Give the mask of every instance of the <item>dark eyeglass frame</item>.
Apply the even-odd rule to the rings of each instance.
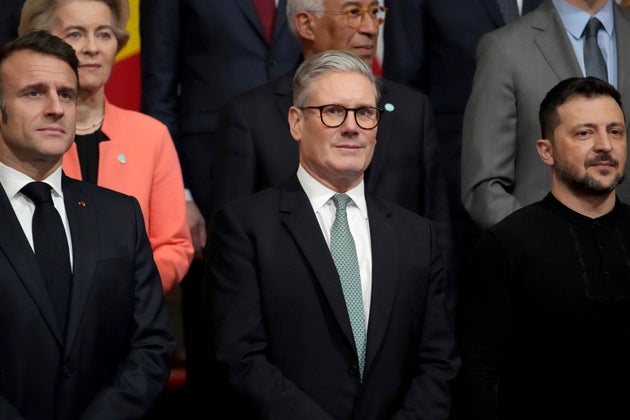
[[[313,106],[297,107],[301,110],[310,109],[319,110],[320,119],[323,125],[330,128],[335,128],[339,127],[344,124],[346,120],[348,115],[348,111],[353,111],[355,121],[358,126],[363,129],[367,130],[371,130],[377,127],[380,122],[380,119],[384,110],[377,107],[368,106],[364,106],[353,108],[348,108],[342,105],[338,104],[327,104],[318,106]],[[324,115],[323,110],[328,107],[337,107],[344,110],[344,116],[340,123],[335,125],[327,124],[324,120]],[[357,117],[357,111],[364,110],[366,109],[372,110],[376,110],[376,123],[372,126],[366,127],[361,123]]]

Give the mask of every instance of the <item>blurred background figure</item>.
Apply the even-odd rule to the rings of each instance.
[[[17,35],[17,30],[19,23],[20,13],[24,0],[3,0],[0,4],[0,45],[10,40],[14,39]]]
[[[299,47],[288,30],[285,13],[285,0],[228,1],[224,0],[152,0],[140,2],[140,17],[142,84],[142,111],[157,118],[167,125],[175,142],[182,167],[187,195],[186,201],[189,225],[195,250],[195,260],[181,285],[184,344],[186,355],[186,373],[188,390],[202,402],[195,408],[203,412],[207,411],[208,347],[205,335],[206,326],[201,304],[201,277],[203,273],[202,256],[206,238],[205,218],[199,210],[205,208],[210,174],[213,163],[219,112],[227,98],[284,74],[294,66],[299,56]]]
[[[64,157],[63,168],[67,176],[88,181],[136,197],[140,203],[145,220],[145,225],[162,281],[164,293],[168,292],[181,281],[187,271],[193,256],[193,248],[187,223],[182,176],[176,151],[166,126],[153,118],[134,111],[121,109],[106,100],[104,89],[115,61],[116,54],[129,39],[125,26],[128,16],[128,4],[126,0],[25,0],[19,28],[20,34],[36,29],[47,29],[73,46],[79,59],[80,92],[77,107],[77,118],[75,142]]]
[[[387,22],[384,29],[384,44],[383,75],[387,78],[421,90],[430,98],[433,107],[441,154],[445,167],[445,175],[451,213],[455,261],[459,264],[463,254],[475,241],[480,233],[461,203],[460,194],[460,171],[463,115],[466,103],[470,94],[475,67],[475,53],[478,42],[482,35],[505,25],[507,20],[499,6],[499,0],[388,0],[385,5],[389,7]],[[533,10],[543,0],[513,0],[513,6],[520,14],[506,17],[513,20]]]

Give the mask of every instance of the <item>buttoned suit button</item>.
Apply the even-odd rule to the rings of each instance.
[[[359,371],[358,360],[357,362],[356,360],[352,362],[348,369],[348,373],[354,376],[358,376],[359,375]]]

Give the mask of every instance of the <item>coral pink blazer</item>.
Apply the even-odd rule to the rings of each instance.
[[[172,288],[180,282],[187,271],[192,260],[194,251],[187,221],[182,173],[175,147],[166,126],[150,116],[134,111],[122,109],[106,101],[102,130],[110,140],[99,143],[98,185],[133,196],[139,201],[145,221],[145,225],[162,282],[164,293],[168,293]],[[82,179],[76,144],[73,144],[63,158],[63,170],[69,177]]]

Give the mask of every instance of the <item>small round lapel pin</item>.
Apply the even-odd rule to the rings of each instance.
[[[124,164],[125,162],[126,164],[126,156],[123,154],[119,154],[118,156],[118,160],[119,162]]]

